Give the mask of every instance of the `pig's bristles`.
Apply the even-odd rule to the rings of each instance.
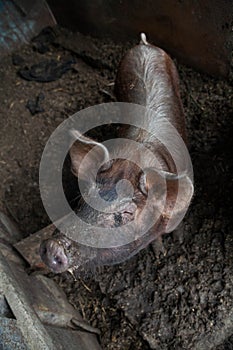
[[[83,196],[80,194],[78,195],[72,199],[71,200],[70,202],[72,203],[77,200],[81,198]]]

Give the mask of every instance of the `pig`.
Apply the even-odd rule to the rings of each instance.
[[[56,230],[52,237],[42,242],[40,248],[41,259],[53,272],[58,273],[66,271],[76,271],[82,267],[116,264],[122,262],[136,254],[164,233],[169,232],[168,225],[171,220],[184,215],[189,207],[194,191],[193,180],[185,172],[181,175],[177,173],[176,164],[165,147],[153,137],[153,133],[158,127],[157,115],[165,117],[177,131],[184,143],[187,144],[187,138],[184,113],[179,91],[179,80],[176,68],[171,58],[161,49],[148,43],[145,34],[141,33],[141,42],[126,53],[119,66],[115,82],[115,91],[118,102],[122,102],[138,104],[154,111],[155,117],[150,120],[148,127],[150,135],[143,130],[129,125],[122,125],[119,129],[119,137],[130,139],[147,146],[155,156],[159,164],[156,170],[151,167],[149,161],[147,167],[142,171],[138,165],[126,159],[110,159],[107,147],[73,129],[71,133],[76,140],[72,145],[69,152],[71,161],[73,174],[80,178],[91,172],[93,164],[97,158],[102,158],[102,164],[90,188],[95,188],[101,197],[106,200],[112,212],[101,212],[93,208],[81,198],[77,211],[79,216],[90,223],[106,228],[118,228],[135,220],[138,228],[142,226],[145,219],[145,213],[143,209],[148,198],[149,191],[153,188],[156,195],[150,198],[149,209],[150,213],[155,214],[159,211],[158,218],[153,226],[145,233],[126,244],[110,248],[97,248],[81,244],[58,230]],[[123,179],[130,181],[133,187],[133,196],[129,198],[124,198],[117,202],[115,209],[111,202],[116,199],[116,184]],[[161,207],[159,190],[165,180],[166,186],[165,206]],[[85,163],[84,167],[80,167],[81,160],[94,146],[97,152]],[[173,225],[172,230],[176,227]]]

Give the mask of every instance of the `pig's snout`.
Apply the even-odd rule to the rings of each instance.
[[[40,255],[42,260],[52,271],[56,273],[60,273],[66,271],[69,267],[69,263],[68,258],[64,250],[64,247],[57,241],[53,239],[49,239],[42,242],[40,248]]]

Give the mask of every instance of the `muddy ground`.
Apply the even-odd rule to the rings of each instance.
[[[175,233],[168,234],[163,237],[165,253],[157,257],[152,245],[125,263],[116,266],[106,267],[83,275],[75,281],[73,277],[67,273],[57,276],[50,274],[63,288],[69,300],[94,327],[98,327],[101,332],[100,341],[103,349],[139,350],[160,349],[233,349],[233,222],[232,218],[233,162],[232,154],[233,140],[233,79],[226,81],[218,80],[178,64],[181,83],[181,92],[187,121],[190,154],[193,162],[195,178],[195,195],[189,211],[182,224]],[[2,60],[0,68],[0,209],[12,217],[26,236],[46,226],[50,222],[41,203],[38,185],[38,173],[40,158],[46,142],[51,133],[64,119],[83,108],[104,102],[114,101],[113,89],[112,85],[120,57],[133,44],[117,45],[109,41],[95,40],[78,35],[76,40],[72,33],[61,32],[58,36],[46,39],[42,49],[34,42]],[[27,81],[18,74],[19,69],[53,58],[60,63],[71,62],[71,69],[55,81],[45,82]],[[31,99],[31,106],[42,92],[41,99],[36,107],[39,112],[33,116],[26,106]]]

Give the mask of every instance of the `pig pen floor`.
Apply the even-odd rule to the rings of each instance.
[[[182,224],[175,233],[168,234],[163,237],[165,254],[157,257],[152,245],[128,261],[119,265],[97,269],[91,273],[83,274],[76,280],[67,273],[57,276],[50,274],[64,290],[69,300],[92,326],[99,328],[101,332],[100,341],[103,349],[144,349],[233,349],[233,222],[232,218],[233,162],[232,152],[233,142],[233,82],[232,77],[228,82],[220,81],[178,64],[181,83],[181,91],[187,122],[189,137],[189,147],[194,167],[195,181],[195,194],[191,207]],[[132,44],[116,45],[110,41],[95,40],[80,35],[74,40],[73,34],[65,31],[58,32],[57,37],[45,41],[45,50],[38,49],[38,43],[28,45],[2,60],[0,68],[0,185],[0,209],[12,217],[26,236],[46,226],[49,222],[40,199],[38,184],[38,172],[41,154],[48,138],[54,129],[66,118],[81,109],[103,102],[114,101],[113,89],[112,85],[120,57]],[[61,62],[72,60],[72,68],[55,81],[45,83],[25,80],[17,73],[20,68],[51,59]],[[30,99],[32,105],[41,93],[42,98],[37,107],[39,113],[32,115],[26,105]]]

